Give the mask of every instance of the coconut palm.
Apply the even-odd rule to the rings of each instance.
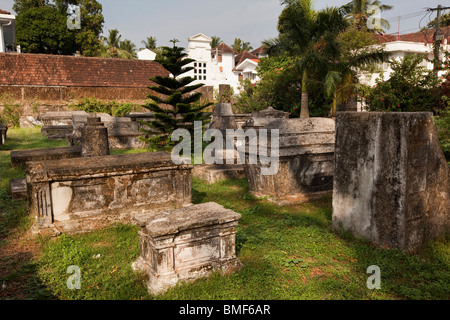
[[[156,43],[156,38],[152,36],[149,37],[147,37],[146,40],[144,40],[140,43],[144,44],[144,48],[141,48],[141,50],[147,48],[145,49],[154,50],[157,48]]]
[[[116,58],[121,58],[132,59],[133,57],[131,53],[123,49],[122,50],[120,46],[121,40],[120,42],[121,35],[120,35],[118,30],[116,29],[111,29],[113,30],[108,30],[109,33],[107,37],[103,37],[103,39],[105,43],[105,49],[106,49],[101,55],[101,57]]]
[[[374,12],[368,9],[372,6],[377,7],[381,12],[392,9],[394,6],[381,4],[380,0],[372,0],[374,1],[366,0],[354,0],[341,7],[342,10],[355,26],[360,30],[367,27],[367,23],[370,17]],[[381,29],[372,29],[370,27],[369,30],[378,31],[380,32],[383,31],[382,29],[388,29],[391,27],[386,19],[380,18]]]
[[[239,53],[240,53],[244,51],[249,51],[253,49],[253,48],[250,44],[250,42],[245,42],[241,39],[236,37],[232,46],[233,50]]]
[[[215,48],[223,42],[220,37],[216,36],[212,36],[211,39],[212,39],[211,44],[211,48],[213,49]]]
[[[119,45],[120,50],[122,50],[128,52],[129,52],[133,59],[136,59],[137,57],[136,49],[136,45],[129,40],[128,39],[124,39],[126,40],[121,41]]]

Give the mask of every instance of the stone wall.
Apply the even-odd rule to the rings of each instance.
[[[449,226],[449,204],[450,194],[449,169],[438,140],[431,113],[371,113],[343,112],[336,115],[336,135],[333,204],[333,227],[349,230],[356,235],[361,236],[379,245],[402,250],[417,250],[429,240],[443,235]]]

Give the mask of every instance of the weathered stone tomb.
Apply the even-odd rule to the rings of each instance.
[[[108,130],[108,141],[110,149],[136,149],[145,147],[145,143],[138,138],[143,134],[139,131],[139,124],[137,121],[133,121],[131,117],[113,117],[104,113],[96,113],[91,116],[100,117],[101,121]],[[81,130],[86,125],[88,117],[87,115],[74,115],[72,118],[73,128],[72,132],[65,137],[69,146],[79,145],[81,142]]]
[[[228,273],[240,269],[241,264],[235,253],[235,241],[236,227],[241,216],[237,213],[213,202],[195,205],[174,210],[155,213],[145,213],[134,217],[135,223],[141,226],[139,233],[140,243],[140,256],[132,265],[133,269],[143,271],[148,275],[147,287],[150,294],[158,294],[176,285],[178,281],[190,281],[210,275],[214,271]]]
[[[267,144],[251,140],[246,149],[244,167],[250,191],[257,196],[268,196],[274,200],[281,203],[285,201],[301,201],[330,194],[333,187],[334,131],[335,127],[334,120],[328,118],[286,119],[282,118],[272,121],[261,129],[267,130],[268,136]],[[279,139],[279,148],[278,169],[275,174],[262,174],[262,168],[269,165],[261,163],[258,153],[262,148],[267,150],[270,156],[272,146],[270,137],[271,131],[278,129]],[[252,163],[250,156],[257,158],[257,163]]]
[[[420,249],[428,240],[442,236],[449,227],[449,201],[450,196],[449,169],[438,140],[431,113],[422,112],[414,113],[404,113],[342,112],[337,114],[336,125],[335,170],[333,197],[333,227],[337,229],[342,228],[381,246],[408,251]]]
[[[119,221],[129,221],[132,215],[146,211],[181,207],[191,203],[191,166],[185,164],[175,165],[171,160],[170,154],[161,152],[87,157],[46,161],[28,162],[26,169],[27,185],[31,210],[36,219],[35,228],[40,229],[51,227],[56,227],[60,232],[71,233],[84,232]]]

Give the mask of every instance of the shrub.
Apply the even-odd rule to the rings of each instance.
[[[368,88],[365,95],[367,106],[369,111],[389,111],[406,112],[429,111],[435,112],[440,108],[441,90],[438,80],[433,71],[427,69],[420,65],[424,59],[422,55],[407,55],[400,61],[392,60],[390,62],[393,72],[387,81],[378,80],[376,85],[372,88]]]
[[[91,97],[80,99],[76,104],[72,104],[71,107],[77,110],[85,111],[89,113],[106,113],[112,116],[117,117],[121,117],[131,112],[136,110],[136,106],[131,103],[120,103],[116,101],[105,101]]]
[[[20,119],[22,111],[22,107],[20,103],[14,103],[14,98],[10,95],[0,96],[0,105],[3,105],[3,111],[0,115],[0,123],[3,123],[9,126],[16,127],[20,127]]]

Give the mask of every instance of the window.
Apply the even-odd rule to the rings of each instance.
[[[200,63],[195,62],[194,65],[194,79],[199,80],[206,80],[206,63],[198,62]]]
[[[218,54],[218,59],[217,60],[218,62],[222,62],[222,54]]]

